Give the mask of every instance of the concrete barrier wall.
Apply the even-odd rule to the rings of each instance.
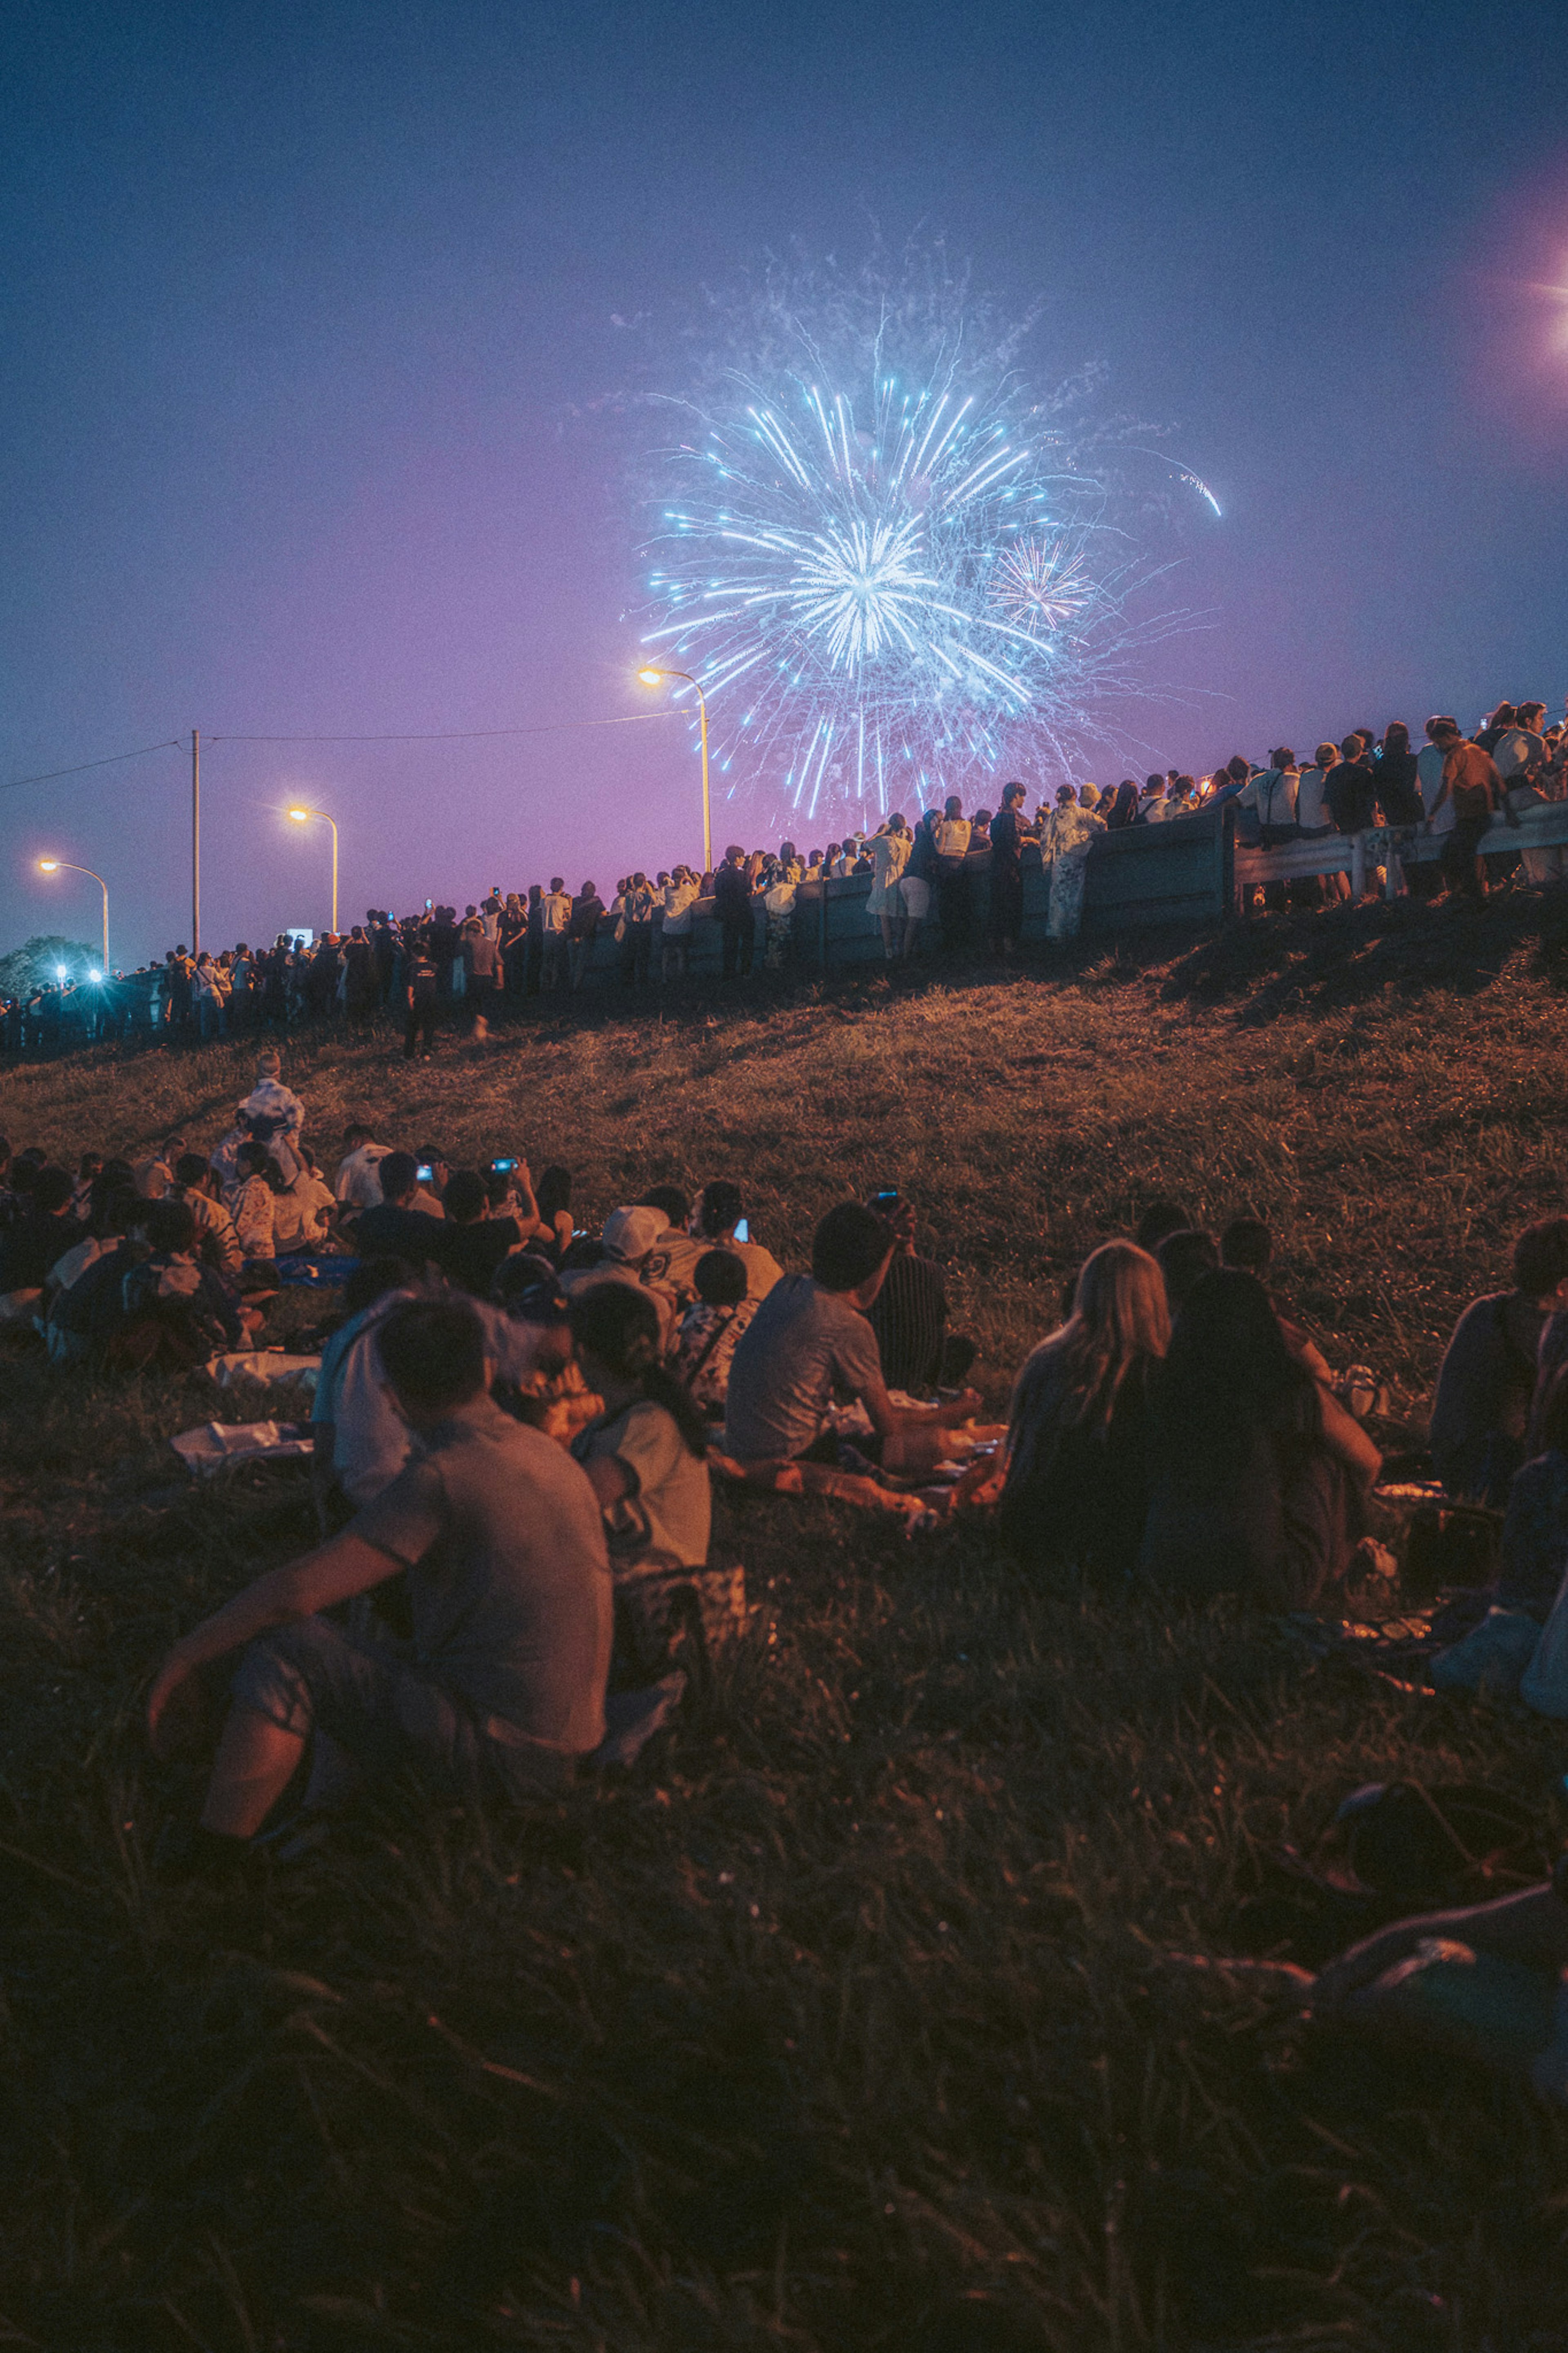
[[[1097,838],[1088,855],[1083,914],[1084,934],[1102,934],[1165,923],[1200,923],[1225,919],[1234,906],[1233,812],[1223,806],[1156,827],[1130,828]],[[878,964],[883,957],[879,923],[866,909],[871,883],[865,876],[800,884],[796,891],[791,955],[795,965],[830,971]],[[1043,940],[1047,934],[1051,875],[1032,844],[1023,853],[1024,940]],[[721,970],[721,933],[707,899],[694,907],[688,967],[695,975],[716,975]],[[973,940],[979,945],[988,935],[990,853],[986,849],[965,861]],[[620,949],[605,926],[596,942],[591,970],[595,978],[614,981],[619,970]],[[754,965],[762,963],[766,935],[766,914],[755,908]],[[939,892],[934,888],[924,935],[940,944]]]

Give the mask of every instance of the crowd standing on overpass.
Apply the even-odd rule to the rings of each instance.
[[[804,852],[787,839],[774,851],[731,847],[712,871],[685,866],[622,876],[606,901],[591,880],[572,893],[562,876],[509,892],[497,883],[463,909],[431,902],[412,916],[373,908],[343,934],[279,934],[270,944],[193,953],[183,942],[139,970],[44,982],[0,1006],[6,1052],[44,1056],[94,1040],[204,1040],[259,1030],[279,1033],[331,1018],[361,1025],[385,1011],[405,1029],[406,1052],[432,1052],[440,1031],[458,1022],[481,1037],[498,1006],[584,988],[600,939],[615,940],[614,977],[629,991],[685,977],[694,918],[706,913],[720,923],[725,982],[752,972],[760,926],[764,966],[782,968],[791,953],[795,896],[800,884],[858,876],[868,881],[868,910],[890,964],[920,955],[934,912],[944,954],[1015,955],[1023,916],[1022,852],[1032,844],[1050,874],[1047,937],[1066,943],[1078,932],[1089,852],[1100,833],[1164,824],[1233,801],[1239,846],[1266,848],[1384,828],[1388,855],[1423,831],[1440,839],[1440,862],[1401,869],[1398,886],[1423,897],[1479,900],[1489,888],[1478,845],[1495,818],[1515,823],[1524,807],[1568,796],[1568,739],[1538,701],[1500,704],[1470,739],[1447,714],[1429,719],[1419,752],[1400,723],[1318,744],[1310,763],[1279,745],[1260,764],[1239,754],[1201,778],[1173,770],[1107,787],[1063,783],[1027,817],[1024,785],[1005,784],[998,805],[966,811],[956,795],[910,822],[902,814]],[[1340,873],[1290,882],[1290,902],[1309,906],[1348,896],[1349,881]],[[1527,884],[1563,879],[1563,849],[1531,847],[1514,863]]]

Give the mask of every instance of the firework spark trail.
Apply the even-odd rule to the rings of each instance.
[[[1128,599],[1148,578],[1123,533],[1108,520],[1109,492],[1059,420],[1059,405],[1031,401],[1005,358],[989,363],[967,351],[961,315],[891,334],[886,301],[879,317],[828,352],[798,316],[785,322],[797,362],[760,376],[726,366],[701,402],[682,403],[691,436],[661,462],[665,491],[651,540],[645,644],[659,659],[691,670],[707,694],[717,766],[734,792],[781,775],[784,800],[803,818],[835,807],[868,818],[967,773],[1015,760],[1068,762],[1091,734],[1104,742],[1103,706],[1137,692],[1135,651],[1164,629],[1130,619]],[[917,369],[891,364],[893,341],[916,345]],[[1206,487],[1181,468],[1181,478],[1214,503]]]

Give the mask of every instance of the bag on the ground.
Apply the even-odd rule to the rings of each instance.
[[[649,1683],[676,1667],[685,1668],[697,1690],[707,1688],[713,1656],[744,1633],[748,1621],[743,1566],[693,1569],[656,1558],[615,1568],[615,1653],[618,1681],[638,1684]]]

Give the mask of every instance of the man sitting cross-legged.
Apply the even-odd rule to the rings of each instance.
[[[560,1785],[604,1736],[604,1699],[612,1637],[612,1588],[599,1504],[586,1475],[554,1441],[505,1416],[488,1395],[491,1371],[478,1315],[459,1301],[415,1301],[395,1310],[378,1340],[387,1382],[420,1447],[404,1472],[337,1536],[295,1562],[262,1577],[174,1645],[156,1676],[147,1707],[153,1752],[168,1755],[192,1724],[200,1670],[241,1652],[191,1861],[200,1870],[239,1857],[289,1788],[313,1733],[322,1735],[373,1778],[414,1762],[447,1790],[492,1787],[507,1793]],[[405,1571],[414,1632],[411,1656],[345,1631],[323,1613]]]
[[[868,1459],[889,1472],[924,1475],[957,1451],[949,1431],[973,1415],[974,1392],[942,1406],[895,1408],[889,1397],[874,1335],[866,1315],[882,1283],[896,1244],[893,1231],[882,1218],[856,1203],[844,1203],[823,1218],[814,1236],[811,1275],[784,1276],[770,1292],[735,1348],[728,1385],[723,1451],[753,1482],[842,1493],[851,1500],[889,1503],[896,1499],[856,1475],[855,1455]],[[871,1435],[853,1440],[849,1454],[828,1425],[828,1408],[836,1394],[859,1399],[871,1423]],[[852,1490],[841,1484],[847,1474],[856,1480]]]

